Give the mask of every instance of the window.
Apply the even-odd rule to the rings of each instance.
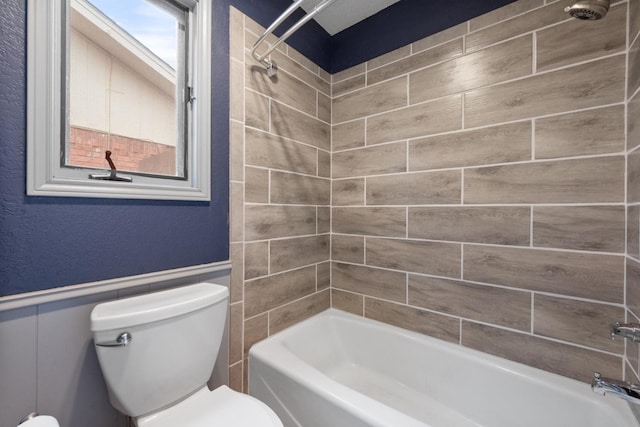
[[[210,102],[211,0],[28,0],[28,92],[27,191],[28,195],[193,200],[210,200]]]

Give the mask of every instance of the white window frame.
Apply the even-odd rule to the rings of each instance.
[[[65,98],[63,80],[66,75],[64,53],[65,47],[63,4],[75,0],[27,0],[27,196],[42,196],[178,200],[211,201],[211,44],[212,0],[173,0],[189,9],[190,30],[189,45],[191,60],[189,82],[195,100],[191,104],[191,118],[189,124],[187,152],[187,165],[188,175],[186,180],[132,175],[134,182],[91,180],[88,176],[97,170],[60,167],[61,143],[65,133],[62,119],[68,115],[61,107]]]

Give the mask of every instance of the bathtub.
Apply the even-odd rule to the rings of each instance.
[[[337,310],[330,309],[253,345],[249,355],[249,393],[271,406],[287,427],[466,427],[470,426],[501,427],[602,427],[626,427],[639,426],[636,408],[617,397],[597,395],[591,391],[589,385],[557,375]]]

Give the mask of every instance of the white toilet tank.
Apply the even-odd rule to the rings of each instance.
[[[122,412],[134,418],[169,406],[205,386],[211,375],[220,345],[226,320],[228,293],[227,287],[208,283],[199,284],[98,304],[91,313],[91,328],[98,357],[107,386],[112,405]],[[128,333],[131,340],[125,339],[117,340],[124,333]]]

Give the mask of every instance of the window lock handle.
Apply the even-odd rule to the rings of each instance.
[[[102,180],[115,181],[128,182],[132,182],[132,177],[126,177],[117,175],[117,171],[114,163],[111,158],[111,151],[107,150],[105,153],[105,157],[110,167],[110,174],[90,174],[89,177],[91,179]]]

